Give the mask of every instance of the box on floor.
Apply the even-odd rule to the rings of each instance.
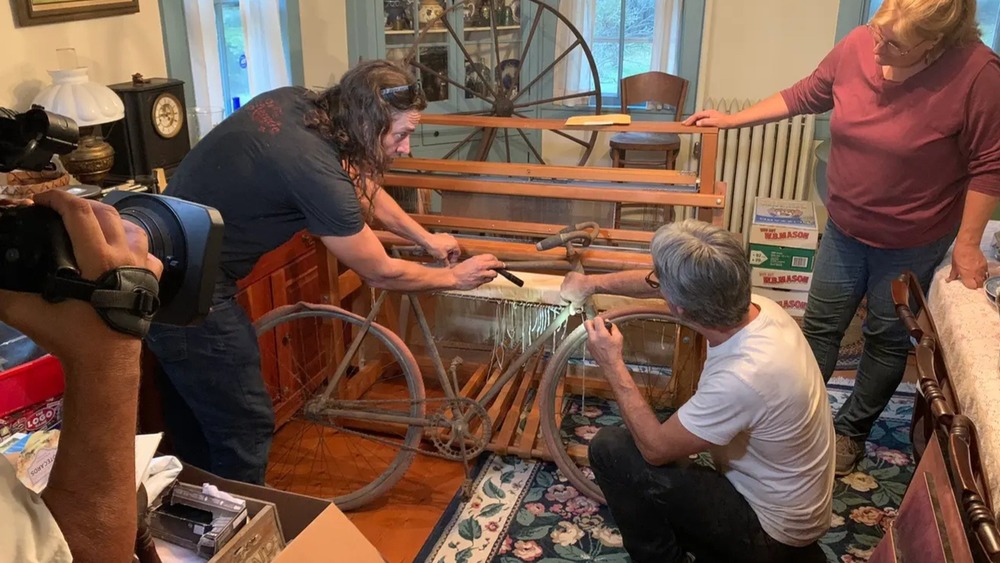
[[[355,563],[385,563],[378,551],[334,504],[321,499],[225,479],[185,464],[178,480],[199,486],[205,483],[213,484],[222,491],[246,498],[250,520],[210,562],[236,563],[244,561],[290,563],[333,562],[341,561]],[[264,549],[272,540],[278,552],[272,554],[270,548]]]

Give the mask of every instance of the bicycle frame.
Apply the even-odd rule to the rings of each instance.
[[[428,417],[418,418],[403,415],[395,411],[391,412],[372,408],[369,401],[331,400],[331,395],[345,375],[367,332],[380,311],[389,291],[385,290],[379,294],[359,331],[329,381],[314,412],[328,417],[345,417],[358,420],[426,427],[441,427]],[[594,223],[584,223],[569,228],[537,244],[540,250],[564,245],[568,253],[565,259],[511,262],[519,270],[559,270],[566,269],[584,273],[579,258],[579,250],[572,243],[583,240],[583,246],[588,246],[597,236],[600,228]],[[556,317],[532,343],[514,359],[477,402],[484,409],[501,392],[503,388],[546,343],[554,334],[568,323],[570,317],[580,309],[589,319],[595,315],[593,306],[590,299],[582,306],[568,304],[562,307]],[[424,340],[434,370],[445,394],[445,400],[454,400],[469,397],[461,397],[457,382],[451,380],[442,360],[417,294],[404,294]],[[405,247],[393,249],[393,254],[398,257],[402,253],[413,248]]]

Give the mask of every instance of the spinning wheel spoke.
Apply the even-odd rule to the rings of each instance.
[[[494,49],[495,59],[498,63],[498,65],[501,58],[498,35],[495,18],[495,14],[493,10],[490,10],[490,26],[493,45]],[[497,96],[499,96],[499,92],[502,85],[498,83],[497,86]],[[504,92],[506,95],[506,87]]]
[[[471,133],[464,138],[453,148],[447,153],[443,157],[443,159],[448,159],[456,153],[463,147],[470,142],[472,138],[483,131],[483,127],[476,127]]]
[[[576,92],[540,100],[537,100],[520,104],[517,104],[513,107],[520,109],[543,104],[570,99],[593,96],[597,94],[597,90],[591,90],[586,92]]]
[[[458,38],[456,33],[451,25],[443,15],[442,20],[461,50],[466,61],[471,62],[474,60],[466,48],[463,41]],[[487,80],[481,71],[476,65],[472,66],[479,78],[489,91],[490,95],[496,98],[498,93],[491,85],[491,81]],[[477,93],[474,93],[480,98],[492,103],[492,100]],[[466,87],[462,86],[463,90],[469,91]],[[461,7],[461,3],[456,6]]]
[[[416,60],[411,60],[409,64],[421,70],[432,74],[436,77],[458,87],[467,92],[487,102],[492,103],[492,100],[486,97],[474,90],[470,89],[447,76]]]
[[[504,138],[506,157],[507,162],[511,162],[511,155],[509,135],[508,136],[508,131],[506,128],[503,130],[504,134]]]
[[[550,130],[554,133],[569,140],[582,146],[586,147],[590,144],[588,142],[560,130]]]
[[[540,153],[529,139],[521,129],[515,129],[521,137],[528,146],[531,151],[540,164],[545,164],[545,163]]]
[[[580,40],[577,40],[557,58],[555,59],[547,66],[513,98],[512,101],[516,102],[524,92],[528,91],[531,87],[553,69],[574,49],[581,44]]]
[[[519,60],[518,68],[523,68],[526,54],[529,50],[544,11],[540,9],[535,15],[533,19],[530,31],[520,55]]]

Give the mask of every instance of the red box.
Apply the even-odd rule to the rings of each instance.
[[[43,402],[53,398],[63,393],[64,389],[63,371],[60,363],[53,355],[46,355],[42,357],[0,373],[0,417]]]

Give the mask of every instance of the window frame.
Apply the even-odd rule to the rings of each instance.
[[[706,8],[706,0],[684,0],[681,15],[681,24],[678,31],[680,34],[678,60],[678,75],[688,80],[689,84],[688,91],[692,93],[697,91]],[[541,118],[563,119],[573,115],[593,112],[593,106],[581,107],[558,106],[552,104],[539,110]],[[620,96],[607,96],[602,94],[602,113],[614,113],[620,106]],[[673,120],[673,112],[657,111],[650,111],[643,107],[630,108],[630,111],[636,113],[648,111],[647,119]],[[690,116],[695,110],[696,96],[689,94],[681,114]],[[629,42],[624,36],[624,23],[619,28],[619,45]],[[621,73],[624,51],[619,49],[619,59],[618,72]],[[622,8],[624,11],[624,0],[622,0]]]
[[[239,8],[239,0],[213,0],[215,15],[216,30],[218,46],[217,47],[220,64],[221,78],[222,88],[225,106],[223,114],[227,117],[234,112],[232,91],[228,79],[230,68],[227,54],[227,50],[224,20],[222,10],[224,6],[234,6]]]

